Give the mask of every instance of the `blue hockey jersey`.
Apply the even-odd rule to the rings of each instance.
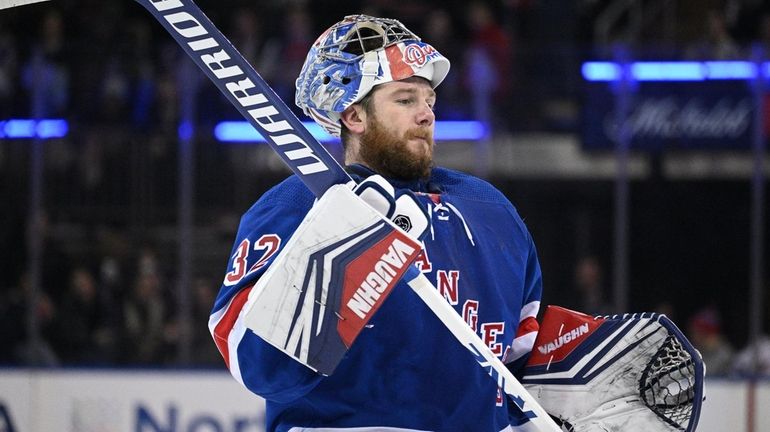
[[[330,376],[324,378],[260,339],[244,326],[241,311],[251,288],[312,207],[315,197],[294,175],[264,194],[242,218],[226,273],[209,322],[210,331],[233,377],[253,392],[267,399],[267,431],[333,430],[450,431],[507,431],[518,424],[517,410],[486,373],[403,281],[398,284]],[[512,204],[490,184],[474,177],[444,168],[434,168],[429,181],[392,182],[396,188],[411,188],[429,212],[431,226],[416,264],[445,298],[499,358],[516,372],[532,348],[538,327],[535,318],[539,308],[542,289],[540,268],[532,238]],[[363,166],[353,166],[353,177],[361,178],[374,174]]]

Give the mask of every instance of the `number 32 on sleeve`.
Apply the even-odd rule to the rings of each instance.
[[[251,241],[247,238],[240,243],[231,259],[231,270],[226,275],[223,283],[227,286],[231,286],[237,284],[244,276],[261,268],[266,265],[267,261],[278,251],[281,241],[280,237],[275,234],[265,234],[258,239],[251,248]],[[257,261],[247,271],[248,261],[248,256],[253,251],[262,251],[261,255]]]

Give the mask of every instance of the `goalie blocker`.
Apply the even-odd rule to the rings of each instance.
[[[544,313],[543,321],[530,358],[524,370],[521,381],[548,413],[562,421],[564,429],[577,432],[622,431],[694,431],[697,425],[704,393],[704,366],[699,354],[674,324],[664,315],[649,313],[595,317],[556,306],[549,306]]]
[[[331,187],[314,206],[250,294],[244,309],[246,326],[263,339],[301,363],[324,375],[331,374],[347,350],[421,251],[421,244],[402,231],[361,199],[344,184]]]

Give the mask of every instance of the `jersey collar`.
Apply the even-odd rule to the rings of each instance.
[[[426,179],[407,180],[388,178],[385,179],[397,189],[408,189],[414,192],[418,192],[436,194],[440,194],[442,191],[438,184],[432,181],[433,175],[433,171],[432,169],[430,178]],[[346,170],[353,178],[357,183],[368,177],[377,173],[368,167],[358,163],[356,163],[346,166]]]

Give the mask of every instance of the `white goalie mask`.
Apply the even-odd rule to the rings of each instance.
[[[296,81],[295,104],[332,135],[340,136],[340,115],[346,108],[362,99],[377,85],[418,75],[428,80],[433,88],[437,87],[448,74],[450,62],[430,45],[425,43],[397,20],[360,15],[351,15],[330,27],[315,41],[308,54],[300,74]]]

